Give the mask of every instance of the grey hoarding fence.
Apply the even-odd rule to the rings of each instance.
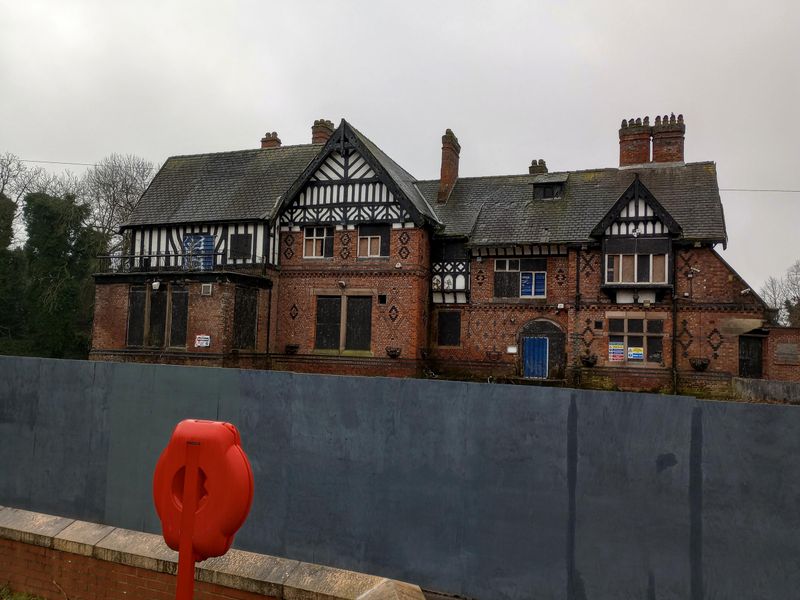
[[[154,464],[176,422],[188,417],[228,420],[238,425],[257,480],[253,511],[235,541],[239,548],[413,581],[427,588],[477,598],[659,598],[794,598],[800,583],[800,407],[707,402],[685,397],[435,381],[303,375],[287,373],[0,357],[0,504],[154,532],[159,530],[149,491]]]

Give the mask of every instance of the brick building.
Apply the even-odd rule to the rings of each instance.
[[[261,149],[168,158],[124,227],[127,254],[106,258],[97,282],[92,358],[102,360],[127,360],[353,374],[413,376],[493,377],[556,380],[591,387],[724,393],[732,376],[792,375],[793,369],[765,367],[763,355],[773,330],[765,327],[766,305],[714,250],[727,239],[714,162],[684,163],[684,118],[670,116],[622,121],[619,168],[550,173],[543,160],[533,161],[525,175],[459,178],[460,143],[449,129],[442,138],[441,179],[419,182],[349,123],[314,122],[311,144],[284,147],[274,131],[261,139]],[[793,360],[783,342],[781,360]]]

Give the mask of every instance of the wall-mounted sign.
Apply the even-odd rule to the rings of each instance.
[[[620,362],[625,360],[625,353],[624,342],[609,342],[608,358],[609,362]]]
[[[517,354],[518,350],[517,346],[508,346],[507,349],[507,353],[510,354]]]
[[[644,351],[642,347],[629,347],[628,350],[627,356],[629,360],[643,360]]]
[[[210,335],[197,335],[195,339],[195,347],[210,347],[211,339]]]

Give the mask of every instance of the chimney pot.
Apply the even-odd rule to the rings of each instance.
[[[437,202],[442,203],[446,203],[458,178],[458,171],[461,146],[452,130],[448,128],[442,138],[442,154],[440,182],[437,198]]]
[[[331,137],[335,129],[333,124],[330,120],[324,119],[316,119],[312,127],[312,144],[325,144]]]
[[[281,147],[281,141],[276,132],[267,132],[261,140],[261,149],[270,148],[277,148]]]

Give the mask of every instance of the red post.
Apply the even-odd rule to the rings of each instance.
[[[201,443],[197,441],[188,441],[186,445],[186,462],[182,503],[179,553],[176,600],[192,600],[195,569],[195,559],[192,541],[194,530],[195,516],[197,508],[198,458]]]

